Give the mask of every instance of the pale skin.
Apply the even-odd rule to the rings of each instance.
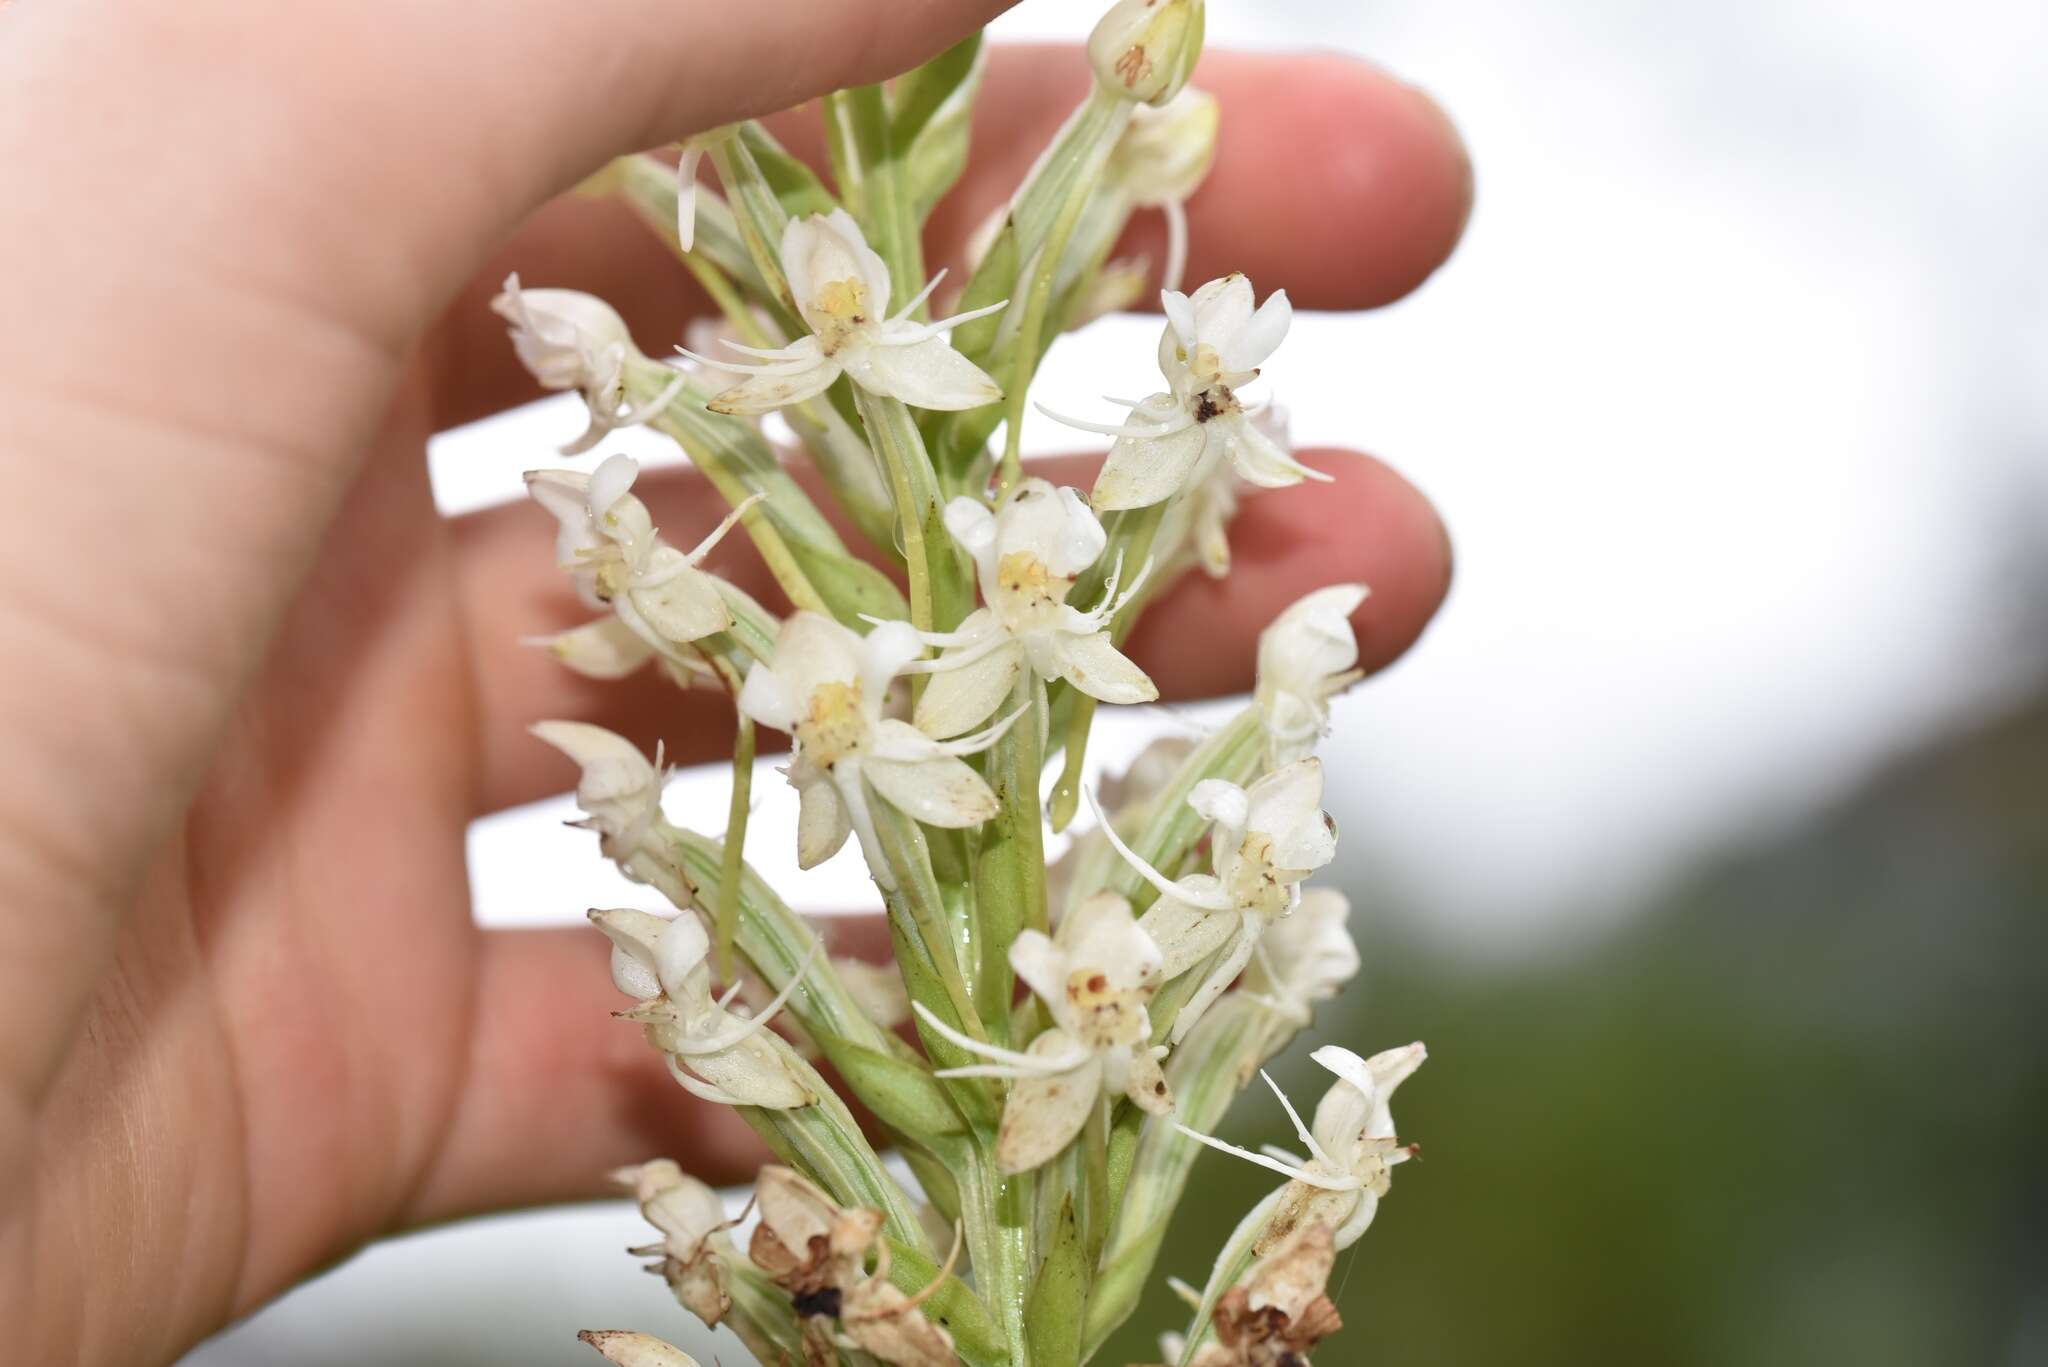
[[[253,5],[220,0],[0,0],[0,455],[8,482],[0,522],[0,1326],[22,1362],[158,1363],[369,1238],[427,1220],[597,1192],[607,1168],[664,1153],[717,1178],[758,1161],[736,1122],[679,1092],[615,1007],[595,932],[481,932],[470,918],[461,835],[471,817],[566,788],[573,774],[522,728],[544,715],[595,720],[691,761],[717,757],[730,715],[641,681],[601,687],[572,678],[515,640],[582,619],[551,559],[547,520],[527,507],[444,520],[431,505],[421,449],[433,431],[534,396],[483,301],[502,274],[606,294],[654,351],[701,305],[661,247],[615,206],[554,198],[611,156],[906,68],[1001,8],[968,0],[756,0],[739,11],[703,0],[534,0],[491,7],[399,0]],[[1213,56],[1196,78],[1225,104],[1219,172],[1192,205],[1195,281],[1234,268],[1312,308],[1370,307],[1411,290],[1451,251],[1470,204],[1470,173],[1454,133],[1424,95],[1346,59]],[[1373,584],[1357,622],[1366,665],[1385,665],[1421,632],[1450,578],[1447,542],[1428,504],[1385,465],[1343,452],[1306,453],[1341,482],[1250,500],[1235,532],[1239,572],[1181,585],[1140,628],[1132,654],[1177,697],[1245,688],[1256,629],[1300,592],[1343,579]],[[991,70],[973,176],[933,223],[932,256],[944,260],[1021,171],[1088,79],[1072,50],[1003,52]],[[687,545],[721,510],[686,477],[641,486],[671,539]],[[714,567],[759,581],[738,537]]]

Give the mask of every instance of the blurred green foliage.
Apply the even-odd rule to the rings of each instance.
[[[1313,1043],[1336,1040],[1368,1052],[1421,1037],[1433,1059],[1397,1097],[1401,1137],[1422,1142],[1423,1161],[1400,1168],[1376,1223],[1332,1279],[1348,1327],[1317,1356],[1328,1364],[1856,1364],[1860,1366],[2048,1362],[2048,698],[1997,723],[1897,765],[1811,824],[1716,860],[1606,936],[1515,967],[1483,969],[1399,935],[1366,903],[1358,914],[1369,985],[1352,1020],[1325,1017],[1275,1075],[1299,1101],[1313,1102],[1327,1078],[1304,1058]],[[1273,1180],[1243,1162],[1205,1155],[1161,1269],[1201,1283],[1211,1250]],[[1226,1133],[1240,1142],[1293,1142],[1276,1104],[1260,1089],[1241,1098]],[[1104,1360],[1152,1361],[1150,1332],[1182,1315],[1161,1287]]]

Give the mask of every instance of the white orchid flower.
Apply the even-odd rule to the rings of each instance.
[[[525,477],[530,496],[558,520],[556,551],[559,565],[570,574],[584,603],[595,608],[609,607],[632,634],[654,650],[670,658],[677,648],[731,627],[732,616],[715,578],[697,567],[760,496],[742,502],[690,552],[681,552],[659,539],[646,506],[630,490],[640,468],[630,457],[614,454],[589,474],[562,470],[529,471]]]
[[[673,1160],[659,1159],[614,1172],[613,1179],[632,1193],[644,1218],[663,1234],[660,1242],[628,1250],[635,1256],[655,1259],[650,1268],[662,1275],[679,1303],[714,1328],[730,1307],[722,1258],[738,1255],[726,1231],[732,1226],[719,1196],[710,1186],[684,1173]]]
[[[646,1026],[650,1041],[667,1055],[671,1075],[690,1094],[721,1104],[786,1109],[808,1105],[816,1099],[786,1064],[772,1041],[760,1035],[803,978],[816,952],[816,941],[792,979],[757,1017],[738,1017],[728,1010],[741,985],[735,982],[723,996],[714,996],[710,983],[710,939],[696,915],[686,913],[670,919],[628,909],[591,911],[591,920],[613,943],[612,972],[615,986],[640,1004],[621,1015]]]
[[[1217,1341],[1203,1345],[1189,1367],[1268,1367],[1273,1364],[1307,1367],[1309,1353],[1323,1339],[1343,1327],[1340,1314],[1326,1293],[1337,1250],[1330,1226],[1314,1222],[1297,1229],[1250,1270],[1246,1277],[1222,1296],[1211,1315]]]
[[[874,1208],[842,1208],[814,1183],[790,1169],[772,1165],[761,1169],[755,1191],[761,1219],[748,1244],[748,1258],[790,1296],[791,1307],[800,1319],[806,1363],[827,1364],[839,1361],[841,1347],[863,1352],[892,1367],[954,1367],[959,1362],[949,1333],[916,1310],[951,1274],[960,1250],[959,1234],[945,1263],[925,1290],[909,1296],[890,1282],[890,1243],[881,1237],[884,1217]],[[877,1258],[872,1272],[863,1270],[870,1247]]]
[[[971,614],[951,633],[924,633],[920,639],[943,650],[941,657],[914,667],[932,675],[915,713],[917,727],[931,735],[954,735],[986,722],[1009,694],[1013,682],[1027,663],[1044,679],[1066,679],[1074,688],[1109,703],[1152,701],[1159,695],[1150,678],[1116,648],[1109,630],[1115,616],[1143,584],[1144,570],[1119,594],[1120,565],[1105,586],[1101,603],[1085,613],[1065,603],[1079,575],[1100,559],[1107,535],[1076,491],[1033,478],[1022,481],[994,513],[973,498],[955,498],[944,511],[948,530],[974,560],[985,606]]]
[[[1168,289],[1160,297],[1168,319],[1159,347],[1159,364],[1171,390],[1126,403],[1134,411],[1121,426],[1094,424],[1040,409],[1065,425],[1116,437],[1089,499],[1096,510],[1134,509],[1166,501],[1203,478],[1208,463],[1227,459],[1240,478],[1257,487],[1278,487],[1331,477],[1302,464],[1254,423],[1235,391],[1259,376],[1259,367],[1279,345],[1291,323],[1291,309],[1284,291],[1277,291],[1254,310],[1252,285],[1244,275],[1236,274],[1203,284],[1191,297]]]
[[[629,740],[589,723],[556,720],[537,723],[530,728],[531,734],[565,754],[581,767],[575,798],[587,817],[577,824],[600,834],[603,853],[614,860],[629,858],[661,815],[660,798],[663,781],[659,750],[653,764]]]
[[[1370,594],[1366,584],[1338,584],[1311,592],[1282,612],[1261,634],[1258,648],[1255,698],[1266,734],[1268,765],[1280,766],[1312,755],[1318,740],[1329,732],[1329,698],[1364,676],[1357,666],[1359,651],[1350,618]]]
[[[1211,822],[1212,874],[1193,874],[1171,881],[1128,847],[1089,794],[1105,836],[1128,864],[1162,894],[1139,923],[1165,951],[1165,976],[1170,980],[1220,954],[1213,968],[1176,1017],[1172,1038],[1177,1044],[1251,959],[1259,939],[1273,920],[1288,914],[1300,897],[1299,882],[1335,857],[1335,826],[1320,806],[1324,779],[1319,761],[1311,757],[1267,774],[1245,789],[1221,779],[1205,779],[1190,792],[1188,804]]]
[[[771,663],[752,668],[738,698],[738,708],[757,722],[788,733],[794,742],[793,763],[784,771],[800,794],[798,849],[800,866],[810,868],[838,851],[850,832],[858,836],[876,882],[886,890],[894,887],[894,876],[880,848],[869,808],[870,791],[925,824],[953,828],[974,826],[995,816],[999,806],[987,783],[961,760],[994,744],[1022,710],[977,736],[939,742],[909,723],[882,716],[890,681],[923,651],[913,627],[903,622],[881,623],[864,639],[827,616],[799,611],[782,623]]]
[[[1133,110],[1131,120],[1112,151],[1108,170],[1134,206],[1161,210],[1167,227],[1167,254],[1161,287],[1172,291],[1180,288],[1187,258],[1188,232],[1185,202],[1205,180],[1214,158],[1220,115],[1219,101],[1206,92],[1188,86],[1162,106],[1141,105]]]
[[[1391,1094],[1427,1059],[1426,1049],[1420,1042],[1381,1052],[1368,1060],[1340,1046],[1321,1046],[1310,1057],[1339,1078],[1317,1105],[1313,1127],[1305,1126],[1293,1105],[1264,1071],[1260,1073],[1281,1103],[1309,1157],[1304,1159],[1275,1148],[1255,1153],[1177,1124],[1179,1132],[1204,1144],[1279,1173],[1291,1179],[1254,1247],[1262,1257],[1307,1224],[1329,1225],[1338,1251],[1356,1242],[1373,1220],[1379,1199],[1390,1188],[1389,1169],[1416,1152],[1399,1144],[1390,1110]]]
[[[1305,889],[1294,912],[1269,924],[1255,945],[1240,991],[1256,1000],[1299,1029],[1311,1024],[1313,1004],[1331,998],[1360,971],[1359,951],[1348,929],[1350,903],[1342,892],[1328,888]]]
[[[679,374],[658,396],[637,408],[626,403],[625,376],[629,359],[637,355],[624,321],[610,305],[590,294],[564,289],[525,289],[515,274],[509,275],[490,307],[511,324],[510,336],[519,359],[546,389],[580,391],[590,412],[586,432],[561,450],[567,456],[589,451],[613,430],[643,423],[662,410],[682,389],[686,379]]]
[[[748,377],[710,401],[712,411],[753,416],[811,398],[828,388],[843,372],[866,390],[930,410],[960,410],[984,406],[1003,397],[997,382],[952,347],[945,334],[956,326],[1007,307],[1003,302],[933,323],[920,323],[909,317],[940,283],[938,275],[894,315],[888,313],[893,287],[887,264],[869,247],[852,217],[841,208],[829,214],[789,220],[780,247],[781,263],[798,311],[813,333],[775,350],[726,343],[729,349],[757,359],[751,364],[721,361],[686,351],[691,360]]]
[[[1013,1081],[1000,1125],[995,1153],[1000,1170],[1012,1174],[1033,1169],[1057,1156],[1076,1136],[1102,1098],[1123,1095],[1148,1112],[1160,1115],[1171,1110],[1171,1098],[1158,1060],[1166,1049],[1152,1046],[1147,1004],[1157,987],[1162,953],[1134,920],[1127,900],[1108,892],[1090,898],[1061,921],[1056,939],[1028,929],[1013,942],[1009,957],[1012,968],[1044,1002],[1054,1022],[1022,1053],[977,1041],[945,1024],[919,1002],[915,1006],[925,1023],[955,1045],[991,1062],[938,1071],[940,1077],[1000,1077]]]

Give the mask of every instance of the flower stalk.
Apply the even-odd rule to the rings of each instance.
[[[588,420],[571,457],[641,424],[677,444],[731,509],[717,531],[692,548],[664,538],[623,454],[529,475],[530,492],[555,521],[555,560],[593,616],[538,643],[582,676],[617,680],[651,665],[679,687],[719,689],[737,714],[723,839],[672,822],[661,806],[662,758],[580,721],[541,722],[534,732],[578,764],[577,803],[604,856],[671,906],[596,910],[629,1022],[694,1098],[734,1109],[772,1155],[749,1198],[760,1219],[742,1248],[727,1201],[660,1160],[624,1175],[660,1240],[640,1250],[692,1315],[734,1328],[757,1358],[823,1367],[1077,1367],[1098,1357],[1140,1301],[1206,1148],[1284,1178],[1227,1242],[1170,1357],[1185,1367],[1293,1367],[1342,1324],[1324,1289],[1333,1256],[1365,1232],[1411,1146],[1394,1129],[1387,1098],[1423,1059],[1419,1044],[1364,1057],[1325,1041],[1312,1056],[1335,1077],[1308,1121],[1274,1089],[1296,1147],[1243,1148],[1214,1136],[1231,1103],[1358,972],[1347,901],[1311,880],[1336,854],[1318,751],[1337,723],[1332,699],[1360,677],[1353,621],[1369,604],[1365,585],[1330,583],[1283,612],[1261,639],[1254,698],[1213,734],[1156,743],[1123,776],[1090,776],[1090,736],[1100,708],[1146,704],[1172,683],[1124,652],[1137,616],[1189,569],[1228,580],[1231,518],[1242,501],[1325,475],[1298,462],[1263,383],[1292,319],[1287,297],[1232,274],[1182,290],[1191,251],[1188,204],[1215,157],[1220,105],[1187,86],[1204,30],[1200,0],[1116,0],[1089,40],[1094,85],[976,243],[961,293],[926,272],[922,228],[965,165],[982,57],[978,36],[896,79],[821,100],[829,169],[813,169],[754,121],[695,133],[674,165],[644,156],[618,160],[584,189],[621,196],[668,244],[722,315],[661,361],[639,350],[616,309],[587,295],[509,281],[494,305],[540,384],[581,398]],[[1144,298],[1155,278],[1163,320],[1150,353],[1164,386],[1105,421],[1060,418],[1111,443],[1092,490],[1038,479],[1020,458],[1028,386],[1061,331]],[[846,854],[863,862],[887,917],[893,964],[839,963],[750,863],[748,841],[793,839],[800,869]],[[755,757],[784,737],[799,808],[793,833],[751,820]],[[709,554],[728,531],[744,534],[780,591],[765,605],[720,576]],[[591,1330],[585,1342],[626,1367],[688,1367],[680,1348],[632,1330]],[[1163,268],[1109,257],[1139,210],[1166,216]],[[1076,824],[1084,805],[1095,815],[1049,863],[1048,835]]]

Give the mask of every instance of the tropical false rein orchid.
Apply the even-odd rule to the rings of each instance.
[[[1056,940],[1031,929],[1020,934],[1009,952],[1012,968],[1045,1005],[1054,1023],[1020,1053],[966,1037],[920,1006],[925,1023],[954,1044],[991,1062],[940,1071],[941,1077],[998,1077],[1012,1081],[997,1140],[996,1157],[1001,1172],[1016,1173],[1038,1167],[1066,1148],[1104,1099],[1126,1096],[1142,1110],[1159,1115],[1171,1110],[1171,1096],[1157,1059],[1166,1051],[1151,1044],[1151,1028],[1145,1005],[1157,987],[1162,954],[1133,918],[1128,902],[1114,894],[1098,894],[1063,919]]]
[[[925,824],[948,828],[973,827],[995,815],[998,805],[986,782],[961,760],[994,744],[1018,713],[977,736],[939,742],[909,723],[882,716],[890,682],[923,649],[908,623],[882,623],[863,638],[828,617],[800,611],[786,620],[776,640],[773,663],[750,670],[738,700],[739,710],[756,721],[788,733],[794,741],[794,758],[786,773],[800,794],[799,865],[810,868],[838,851],[850,832],[858,836],[876,881],[886,889],[895,886],[890,864],[881,852],[869,806],[870,792]]]
[[[1140,923],[1165,952],[1165,977],[1173,979],[1216,957],[1210,972],[1176,1017],[1172,1038],[1177,1044],[1250,961],[1266,926],[1294,908],[1301,881],[1335,857],[1335,826],[1321,807],[1323,780],[1320,763],[1311,757],[1264,775],[1247,789],[1217,778],[1196,784],[1188,805],[1211,822],[1212,872],[1170,880],[1131,850],[1096,806],[1103,833],[1126,862],[1161,894]]]
[[[806,1362],[813,1367],[830,1367],[839,1362],[838,1348],[843,1345],[871,1354],[889,1367],[952,1367],[957,1361],[952,1340],[945,1330],[915,1312],[919,1304],[950,1275],[950,1261],[924,1293],[908,1296],[889,1281],[890,1250],[881,1237],[883,1218],[878,1210],[841,1208],[815,1184],[787,1167],[762,1168],[755,1192],[762,1216],[747,1249],[751,1261],[790,1294],[792,1306],[802,1323]],[[866,1254],[873,1248],[878,1261],[872,1274],[864,1270]]]
[[[1367,1059],[1335,1045],[1318,1048],[1310,1057],[1339,1078],[1317,1105],[1313,1127],[1304,1125],[1292,1104],[1266,1074],[1261,1073],[1283,1107],[1309,1157],[1304,1159],[1277,1149],[1254,1153],[1177,1124],[1185,1136],[1291,1178],[1255,1245],[1255,1252],[1265,1255],[1307,1224],[1328,1224],[1340,1251],[1358,1240],[1373,1221],[1379,1200],[1390,1189],[1389,1169],[1416,1152],[1399,1144],[1390,1113],[1391,1093],[1427,1059],[1424,1047],[1418,1043],[1388,1050]]]
[[[1287,608],[1259,639],[1256,693],[1236,711],[1149,745],[1120,777],[1096,780],[1112,712],[1221,677],[1236,627],[1166,642],[1147,659],[1208,662],[1199,679],[1149,674],[1121,646],[1145,606],[1195,570],[1217,581],[1183,598],[1244,606],[1271,592],[1271,565],[1232,562],[1231,520],[1253,493],[1326,477],[1294,456],[1282,409],[1247,395],[1292,326],[1289,300],[1230,273],[1183,294],[1191,201],[1215,161],[1223,105],[1187,84],[1203,45],[1204,0],[1107,0],[1086,50],[1094,81],[966,251],[968,278],[941,304],[926,250],[952,237],[933,214],[993,125],[973,112],[988,51],[972,37],[880,83],[820,95],[821,142],[748,120],[695,132],[672,165],[648,153],[621,159],[581,189],[618,197],[673,248],[710,304],[682,332],[681,360],[650,360],[606,302],[510,280],[493,305],[543,387],[581,394],[590,418],[574,454],[639,421],[676,446],[729,512],[694,548],[661,537],[625,454],[527,476],[531,496],[552,516],[555,556],[592,616],[537,643],[586,679],[660,678],[697,692],[666,718],[632,712],[698,752],[728,702],[735,710],[729,788],[714,811],[690,788],[663,811],[664,756],[581,720],[541,722],[533,732],[576,762],[580,819],[621,874],[677,912],[594,910],[628,1019],[692,1095],[733,1109],[778,1155],[754,1185],[759,1228],[736,1239],[720,1197],[664,1159],[619,1173],[660,1237],[636,1250],[698,1319],[736,1334],[755,1361],[822,1367],[1076,1367],[1100,1359],[1140,1300],[1205,1153],[1184,1134],[1285,1175],[1223,1245],[1172,1358],[1177,1367],[1300,1367],[1339,1320],[1324,1290],[1334,1252],[1360,1236],[1403,1158],[1387,1099],[1423,1058],[1420,1044],[1367,1059],[1326,1046],[1314,1058],[1337,1076],[1306,1125],[1281,1096],[1305,1154],[1245,1150],[1208,1138],[1255,1075],[1326,1012],[1361,963],[1343,893],[1303,884],[1336,853],[1319,760],[1336,693],[1360,677],[1360,584],[1330,583]],[[1027,394],[1060,335],[1146,298],[1151,264],[1115,255],[1135,220],[1165,215],[1164,323],[1132,359],[1160,368],[1160,391],[1089,429],[1113,439],[1092,492],[1029,476]],[[855,839],[884,904],[893,964],[834,957],[759,865],[758,766],[786,733],[798,865],[808,871]],[[583,1335],[617,1367],[695,1367],[681,1347],[622,1329]],[[708,570],[707,554],[738,524],[774,586],[758,600]],[[1084,795],[1100,824],[1057,844]],[[942,216],[962,226],[982,211],[955,201]]]
[[[659,755],[653,764],[628,740],[593,724],[570,721],[544,721],[531,726],[531,733],[575,761],[581,768],[575,796],[586,818],[579,824],[598,833],[606,858],[627,860],[661,815],[660,796],[663,781]]]
[[[588,407],[588,426],[581,436],[561,449],[564,455],[578,455],[593,448],[614,430],[643,423],[661,411],[682,389],[686,378],[679,375],[654,398],[638,406],[627,404],[625,390],[627,363],[637,354],[623,320],[612,307],[594,296],[572,290],[523,288],[516,274],[511,274],[491,308],[511,324],[511,338],[519,359],[543,386],[551,390],[579,390]]]
[[[1329,1225],[1304,1225],[1259,1262],[1245,1279],[1224,1294],[1212,1313],[1217,1342],[1204,1344],[1190,1361],[1190,1367],[1308,1367],[1308,1354],[1325,1338],[1343,1327],[1341,1317],[1325,1291],[1337,1251]]]
[[[1370,595],[1365,584],[1339,584],[1316,590],[1289,607],[1262,633],[1259,642],[1256,698],[1268,740],[1268,764],[1277,767],[1310,756],[1329,726],[1329,698],[1363,677],[1357,667],[1358,645],[1349,619]]]
[[[1314,1003],[1334,997],[1360,970],[1360,955],[1348,928],[1350,905],[1343,893],[1331,888],[1306,888],[1293,912],[1269,924],[1256,943],[1239,990],[1259,1001],[1296,1028],[1305,1029],[1312,1023]]]
[[[945,334],[956,326],[1005,308],[1001,302],[933,323],[920,323],[910,317],[940,283],[936,276],[895,314],[888,314],[893,286],[888,266],[869,246],[850,214],[838,209],[829,215],[790,219],[781,239],[780,261],[798,312],[813,332],[784,347],[764,350],[727,341],[728,348],[755,359],[753,363],[728,362],[690,352],[684,354],[705,365],[747,376],[711,401],[713,411],[741,415],[761,414],[817,396],[845,373],[864,389],[930,410],[965,410],[1001,399],[1000,385],[951,346]]]
[[[1027,665],[1045,680],[1061,679],[1094,698],[1115,703],[1147,702],[1158,696],[1154,683],[1114,645],[1109,624],[1143,584],[1143,570],[1119,593],[1119,575],[1112,574],[1095,609],[1082,611],[1065,603],[1079,575],[1101,558],[1107,539],[1098,520],[1074,491],[1034,478],[1024,480],[994,513],[974,499],[956,499],[945,508],[946,527],[974,561],[984,604],[950,633],[922,633],[921,639],[944,653],[913,668],[931,675],[916,711],[916,726],[931,735],[954,735],[985,723],[1008,696],[1015,678]]]
[[[660,1159],[616,1172],[613,1178],[633,1195],[645,1219],[663,1234],[661,1242],[628,1250],[636,1256],[655,1259],[650,1269],[663,1276],[679,1304],[715,1328],[732,1305],[721,1257],[736,1253],[726,1231],[731,1227],[721,1200],[712,1188],[685,1173],[672,1160]]]
[[[1291,324],[1291,308],[1284,291],[1277,291],[1254,310],[1252,285],[1243,275],[1233,275],[1206,283],[1190,296],[1166,289],[1160,299],[1168,320],[1159,345],[1159,364],[1170,390],[1127,404],[1133,411],[1123,425],[1107,426],[1047,413],[1063,424],[1116,437],[1089,498],[1098,511],[1144,507],[1171,499],[1204,477],[1210,464],[1226,459],[1245,482],[1265,489],[1331,478],[1301,463],[1256,425],[1235,391],[1260,376],[1260,366],[1277,348]]]
[[[727,1011],[742,985],[735,982],[723,996],[714,996],[710,984],[710,939],[697,917],[689,912],[667,920],[638,910],[592,911],[591,920],[613,943],[612,971],[615,985],[639,1004],[619,1015],[645,1025],[650,1043],[668,1055],[671,1075],[690,1094],[719,1104],[784,1109],[810,1104],[815,1098],[764,1030],[798,986],[816,953],[816,947],[784,988],[757,1017],[741,1018]]]
[[[558,520],[557,563],[572,576],[582,601],[595,608],[609,607],[629,633],[649,650],[671,657],[678,648],[729,628],[732,614],[715,578],[697,567],[760,496],[744,501],[693,549],[685,554],[661,541],[644,504],[630,492],[639,468],[631,458],[617,454],[602,462],[591,475],[559,470],[529,472],[525,477],[530,496]],[[615,650],[623,667],[631,652]]]

